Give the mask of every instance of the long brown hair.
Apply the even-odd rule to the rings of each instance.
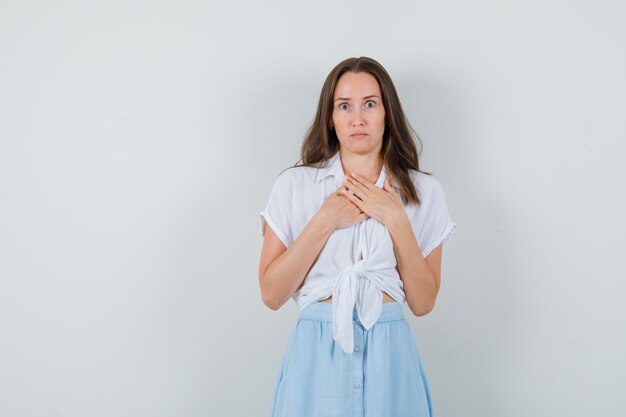
[[[373,76],[380,86],[385,113],[385,126],[381,151],[381,156],[389,179],[399,187],[404,204],[413,202],[419,205],[420,201],[410,176],[409,170],[413,169],[428,175],[432,174],[419,170],[419,160],[415,142],[419,143],[421,148],[421,141],[406,119],[395,87],[389,75],[382,65],[373,59],[366,57],[349,58],[339,63],[329,74],[323,84],[315,117],[306,134],[301,150],[301,158],[295,166],[310,166],[319,167],[325,164],[339,149],[339,141],[335,132],[331,127],[333,104],[333,96],[338,79],[346,72],[365,72]]]

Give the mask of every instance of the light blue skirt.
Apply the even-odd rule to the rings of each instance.
[[[353,313],[353,323],[355,346],[353,354],[346,354],[333,338],[332,321],[332,303],[317,302],[300,312],[282,359],[276,382],[269,417],[433,417],[433,411],[430,391],[425,371],[400,303],[394,302],[383,303],[380,319],[367,331],[359,322],[355,309]]]

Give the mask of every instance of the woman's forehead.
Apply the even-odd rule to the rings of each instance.
[[[347,72],[340,77],[335,88],[334,95],[334,99],[340,98],[351,99],[359,99],[374,96],[380,96],[380,87],[376,79],[371,74],[364,72],[360,72],[356,73],[352,72]]]

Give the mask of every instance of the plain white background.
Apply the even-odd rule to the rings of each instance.
[[[280,172],[297,161],[302,137],[313,117],[321,84],[332,67],[345,57],[367,55],[381,61],[394,79],[409,119],[423,141],[422,166],[441,181],[457,231],[444,250],[441,291],[434,312],[419,319],[404,308],[425,364],[438,417],[623,416],[626,411],[623,389],[626,370],[625,244],[626,34],[623,1],[360,1],[276,2],[136,1],[85,2],[65,1],[3,1],[0,5],[0,416],[267,416],[281,355],[298,313],[292,300],[275,313],[261,304],[257,273],[261,242],[258,212],[265,206],[273,181]]]

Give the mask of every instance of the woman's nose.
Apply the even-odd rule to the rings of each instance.
[[[355,112],[354,117],[353,124],[352,124],[354,127],[361,126],[364,124],[363,118],[361,116],[359,111]]]

